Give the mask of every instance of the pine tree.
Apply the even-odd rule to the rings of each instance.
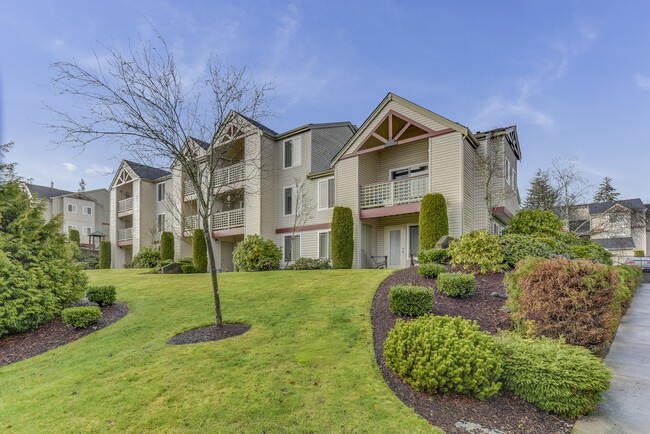
[[[84,192],[86,189],[86,183],[84,179],[82,177],[81,180],[79,184],[79,190],[80,192]]]
[[[550,210],[558,204],[559,193],[551,184],[549,173],[540,169],[539,168],[535,176],[530,182],[530,186],[527,190],[527,195],[524,204],[524,208],[529,209],[533,209]]]
[[[600,185],[594,197],[594,202],[604,202],[613,201],[617,200],[620,195],[616,190],[611,184],[611,178],[605,177],[603,181]]]

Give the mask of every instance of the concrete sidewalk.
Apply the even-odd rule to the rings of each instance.
[[[593,414],[583,418],[575,424],[573,433],[650,433],[650,283],[644,283],[637,291],[632,301],[631,306],[622,320],[605,362],[614,371],[611,387],[604,395],[606,402],[598,404]]]

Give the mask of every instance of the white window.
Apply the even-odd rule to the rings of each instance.
[[[157,217],[157,231],[160,232],[165,231],[166,228],[165,223],[165,214],[158,214]]]
[[[506,157],[505,162],[505,179],[507,184],[511,185],[511,168],[509,160]]]
[[[318,185],[319,197],[319,209],[326,209],[334,207],[335,198],[334,194],[335,190],[335,181],[334,177],[329,179],[319,181]]]
[[[287,262],[287,261],[292,262],[299,258],[300,258],[300,235],[296,235],[292,237],[291,235],[285,235],[284,238],[284,261]]]
[[[92,207],[88,206],[83,206],[82,210],[82,214],[87,215],[92,215]]]
[[[493,234],[498,235],[500,234],[501,230],[501,226],[495,222],[493,222]]]
[[[283,189],[283,211],[284,215],[292,215],[293,213],[293,188],[291,187],[287,187]]]
[[[419,250],[419,225],[409,225],[408,228],[408,246],[409,260],[411,256],[417,258]]]
[[[70,231],[71,230],[76,230],[77,228],[77,226],[75,225],[68,225],[67,228],[68,234]]]
[[[301,159],[302,141],[300,136],[290,139],[283,141],[283,167],[286,168],[296,167],[301,165]]]
[[[319,232],[318,237],[318,245],[319,259],[331,259],[331,230],[326,232]]]
[[[67,207],[67,212],[70,213],[77,213],[77,205],[75,204],[68,204]]]
[[[157,201],[160,202],[165,200],[165,189],[166,185],[165,182],[163,182],[157,184]]]
[[[92,232],[92,228],[90,227],[82,227],[82,235],[89,236]]]
[[[389,172],[390,180],[394,180],[401,179],[423,175],[428,173],[428,164],[426,163],[416,165],[394,169],[391,169]]]

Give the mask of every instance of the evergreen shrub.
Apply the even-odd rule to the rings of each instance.
[[[181,266],[181,270],[182,274],[190,274],[197,273],[197,271],[194,265],[190,264],[186,264]]]
[[[208,260],[207,253],[207,246],[205,238],[205,233],[203,229],[195,229],[193,235],[192,241],[193,261],[194,268],[195,268],[197,273],[206,273],[207,271]]]
[[[330,260],[326,258],[322,259],[308,258],[301,257],[291,264],[286,267],[287,270],[322,270],[331,269]]]
[[[645,256],[645,252],[642,250],[634,250],[633,254],[635,258],[636,257],[643,257]]]
[[[173,233],[168,231],[162,232],[160,242],[161,260],[174,260],[174,238]]]
[[[419,245],[421,250],[428,250],[436,247],[436,242],[442,237],[449,234],[448,219],[446,202],[444,196],[439,193],[431,193],[424,195],[422,201],[419,216]]]
[[[157,268],[160,261],[161,254],[157,247],[150,246],[146,246],[141,248],[136,255],[132,258],[131,268]]]
[[[513,267],[521,260],[528,257],[535,257],[550,258],[557,255],[551,246],[536,238],[527,235],[513,234],[499,236],[499,241],[502,246],[505,264],[509,267]]]
[[[333,210],[333,214],[331,228],[331,247],[332,267],[335,269],[350,269],[353,263],[354,247],[354,224],[352,212],[350,208],[336,206]]]
[[[418,264],[429,263],[437,263],[442,264],[448,262],[449,256],[447,249],[432,248],[427,250],[420,250],[418,253]]]
[[[482,273],[493,272],[502,272],[505,268],[505,259],[502,246],[499,241],[499,235],[491,234],[485,230],[481,230],[463,234],[460,239],[454,240],[450,243],[448,251],[451,257],[450,263],[455,266],[462,266],[463,269],[470,270]]]
[[[110,269],[111,265],[111,242],[107,240],[103,240],[105,241],[100,241],[99,248],[99,269]]]
[[[68,326],[78,328],[85,328],[89,325],[97,321],[102,315],[100,308],[96,306],[86,306],[82,307],[73,307],[62,310],[62,321]]]
[[[458,273],[445,273],[438,276],[437,283],[438,290],[451,297],[466,298],[474,294],[475,286],[475,275],[456,272]]]
[[[115,287],[111,285],[105,286],[97,286],[91,287],[86,291],[86,296],[90,302],[97,303],[100,307],[106,305],[110,305],[114,303],[116,299],[116,291]]]
[[[503,232],[505,234],[531,235],[553,237],[561,233],[565,223],[561,220],[549,210],[533,209],[524,209],[517,212],[511,219],[507,227]]]
[[[502,385],[499,381],[503,368],[503,358],[496,348],[494,341],[488,333],[480,331],[476,322],[454,317],[426,315],[409,321],[398,319],[396,325],[390,332],[384,344],[384,355],[388,366],[398,375],[413,386],[416,390],[428,393],[439,393],[448,394],[454,392],[473,396],[482,400],[496,394]]]
[[[78,246],[80,245],[80,234],[78,230],[74,229],[70,229],[68,234],[69,242],[74,243]]]
[[[247,236],[244,240],[239,243],[233,252],[233,262],[237,271],[249,272],[250,271],[260,271],[275,270],[279,269],[282,255],[281,251],[278,247],[272,240],[264,238],[256,234],[252,234]]]
[[[417,267],[418,273],[422,276],[429,279],[433,279],[437,278],[440,274],[448,272],[445,266],[441,264],[437,263],[420,263]]]
[[[390,287],[389,300],[390,311],[399,315],[416,317],[431,312],[433,308],[433,302],[434,292],[433,288],[419,286],[403,285],[402,284]]]

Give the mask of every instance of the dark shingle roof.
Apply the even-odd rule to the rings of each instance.
[[[40,198],[50,198],[64,195],[73,193],[72,192],[58,189],[49,187],[32,184],[27,183],[26,185],[28,189],[31,194],[36,194]]]
[[[272,135],[278,135],[278,133],[262,124],[239,113],[238,113],[241,117],[245,119],[251,123],[255,126],[268,133]]]
[[[636,247],[633,240],[631,237],[622,237],[620,238],[591,239],[594,241],[599,243],[607,249],[621,249],[625,248],[628,249]]]
[[[589,204],[589,213],[593,215],[594,214],[599,214],[605,212],[613,206],[619,204],[627,208],[632,209],[645,209],[645,207],[641,200],[637,198],[638,199],[631,199],[625,200],[596,203]]]
[[[124,160],[139,177],[146,180],[155,180],[162,177],[167,176],[171,174],[171,172],[161,169],[152,167],[126,160]]]
[[[327,170],[331,168],[331,161],[345,145],[352,136],[356,130],[349,121],[333,123],[309,124],[308,127],[312,130],[311,151],[311,172],[316,173]]]
[[[210,147],[209,143],[199,139],[189,136],[189,140],[190,139],[194,141],[205,150],[206,150]]]

